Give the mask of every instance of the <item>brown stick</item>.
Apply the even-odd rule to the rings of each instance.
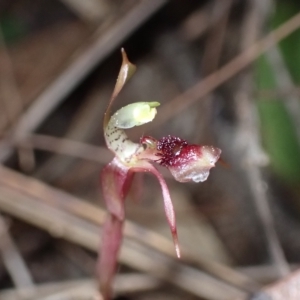
[[[11,278],[15,285],[18,290],[25,287],[30,288],[34,286],[32,277],[20,253],[11,236],[8,231],[8,229],[2,216],[0,216],[0,254],[2,257],[3,262]]]
[[[270,257],[271,261],[276,266],[278,273],[282,276],[289,274],[289,267],[287,262],[274,225],[274,221],[269,202],[269,196],[264,186],[263,178],[260,167],[266,163],[265,158],[266,156],[260,143],[260,134],[254,102],[252,100],[250,87],[247,76],[244,79],[240,84],[237,94],[237,98],[235,104],[237,112],[239,133],[238,136],[241,149],[245,155],[243,155],[244,165],[246,162],[246,167],[244,167],[244,172],[247,177],[248,182],[253,201],[261,224],[261,228],[264,233],[265,239]],[[261,16],[264,3],[259,0],[251,0],[249,11],[243,30],[242,48],[248,49],[248,45],[255,39],[262,25],[263,20],[266,16]],[[300,22],[300,13],[298,17]]]
[[[245,299],[247,294],[222,282],[207,275],[201,271],[183,264],[177,260],[163,255],[134,241],[125,239],[119,258],[121,262],[140,271],[153,275],[158,278],[171,283],[194,295],[214,300],[237,299]],[[88,221],[73,215],[69,212],[65,211],[60,207],[56,207],[42,201],[33,195],[29,195],[22,191],[2,185],[0,187],[0,206],[3,211],[41,228],[47,231],[54,236],[73,242],[93,251],[97,251],[99,246],[99,226]],[[40,191],[43,195],[46,191],[45,187],[39,186]],[[67,198],[62,192],[61,196]],[[59,198],[59,193],[55,195]]]
[[[50,187],[32,178],[21,175],[1,166],[0,171],[0,186],[5,187],[15,192],[21,197],[26,195],[26,202],[22,203],[23,202],[19,199],[9,201],[9,208],[3,198],[0,202],[0,208],[7,212],[32,223],[36,221],[36,226],[44,228],[46,227],[48,231],[52,228],[56,231],[60,232],[55,225],[55,217],[64,214],[71,215],[66,218],[79,218],[80,222],[89,222],[89,226],[96,224],[98,226],[103,224],[106,216],[105,212],[99,208],[66,193]],[[197,265],[201,266],[204,270],[225,281],[245,289],[257,290],[258,286],[252,280],[228,267],[219,263],[211,261],[206,258],[196,258],[189,254],[189,250],[183,249],[183,257]],[[126,222],[125,229],[125,236],[145,245],[149,248],[157,251],[166,255],[172,259],[175,259],[173,244],[169,240],[154,232],[145,229],[130,222]],[[89,235],[81,240],[86,242],[86,246],[94,248],[95,244],[91,246],[90,242],[86,240]],[[48,214],[53,210],[59,209],[58,213],[52,212],[52,219]],[[34,213],[39,207],[39,212],[36,212],[34,218],[27,213]],[[49,222],[42,218],[45,213],[44,218],[50,217]],[[29,209],[29,212],[25,211],[22,214],[23,209]],[[29,204],[28,196],[32,199]]]
[[[97,292],[97,286],[95,281],[91,279],[83,279],[79,280],[73,280],[65,282],[40,284],[36,286],[34,290],[24,288],[18,291],[14,289],[5,290],[0,293],[1,300],[45,300],[52,299],[50,300],[58,299],[94,299],[95,296],[98,297],[97,300],[101,300],[101,299]],[[132,293],[151,290],[159,287],[160,281],[148,275],[138,274],[125,274],[123,275],[118,275],[115,284],[115,289],[117,293]]]
[[[167,2],[166,0],[152,0],[150,1],[141,1],[136,5],[125,15],[121,18],[103,35],[96,37],[91,46],[87,49],[68,66],[45,90],[34,102],[26,112],[21,117],[15,127],[14,133],[18,140],[22,140],[29,133],[35,130],[43,121],[62,101],[96,66],[101,61],[118,45],[125,40],[125,38],[144,22],[155,12]],[[13,149],[9,141],[5,141],[0,144],[0,161],[4,161],[11,154]]]
[[[211,92],[216,88],[234,76],[252,63],[260,56],[300,27],[300,13],[298,13],[278,28],[273,31],[263,38],[255,43],[218,70],[201,81],[189,89],[161,107],[155,121],[148,126],[149,130],[160,126],[171,118],[177,115],[182,111],[197,101]]]

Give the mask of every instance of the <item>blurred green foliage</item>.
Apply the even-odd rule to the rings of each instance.
[[[1,28],[4,36],[5,41],[9,43],[10,42],[14,42],[12,41],[16,40],[25,34],[26,30],[24,27],[24,24],[18,19],[14,17],[9,16],[5,16],[1,18],[0,23]]]
[[[271,166],[276,176],[286,184],[292,186],[300,185],[300,147],[295,130],[294,125],[284,105],[284,99],[276,98],[268,98],[259,97],[258,105],[261,121],[261,126],[264,145],[269,155],[271,162]],[[298,30],[280,43],[279,47],[281,51],[288,70],[293,78],[295,85],[300,84],[300,30]],[[256,80],[258,91],[273,90],[277,90],[277,84],[272,67],[264,54],[256,63],[255,69],[256,71]],[[277,6],[271,21],[272,28],[276,28],[295,14],[300,11],[300,1],[278,1]]]
[[[298,29],[289,36],[280,42],[279,46],[282,51],[284,59],[291,74],[296,84],[300,84],[300,73],[299,69],[300,65],[300,29]],[[289,0],[281,1],[283,0],[278,0],[276,4],[276,9],[272,18],[271,23],[272,28],[276,28],[283,23],[300,11],[300,0]]]

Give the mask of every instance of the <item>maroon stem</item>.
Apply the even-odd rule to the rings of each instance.
[[[98,262],[98,266],[99,282],[101,292],[104,300],[110,300],[112,292],[112,283],[116,272],[117,264],[118,253],[122,242],[122,238],[123,234],[122,231],[124,222],[119,219],[113,215],[109,215],[107,219],[103,228],[102,243],[103,247],[100,249],[101,253],[100,258]]]

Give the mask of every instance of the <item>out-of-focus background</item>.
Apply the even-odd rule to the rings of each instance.
[[[121,64],[120,48],[124,47],[131,61],[137,65],[137,72],[118,99],[114,109],[136,101],[159,101],[161,106],[153,123],[129,131],[130,137],[137,142],[144,133],[159,138],[169,134],[178,136],[192,143],[217,146],[222,149],[223,164],[218,164],[206,182],[199,184],[179,184],[166,171],[159,167],[167,181],[176,210],[182,259],[176,259],[164,212],[159,185],[152,176],[137,177],[126,203],[127,211],[124,241],[115,289],[117,299],[189,299],[226,300],[239,299],[300,300],[299,275],[297,271],[300,261],[300,2],[296,0],[184,0],[50,0],[0,0],[0,295],[0,299],[8,300],[23,299],[92,299],[96,295],[95,266],[105,210],[99,182],[100,169],[113,158],[104,145],[102,126],[103,115]]]

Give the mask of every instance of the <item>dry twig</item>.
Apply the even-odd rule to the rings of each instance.
[[[0,178],[6,180],[1,180],[0,189],[0,208],[4,211],[43,229],[54,235],[76,243],[94,251],[98,250],[99,239],[98,224],[103,223],[105,217],[105,213],[99,209],[63,192],[56,190],[34,180],[7,170],[2,167],[0,170]],[[171,282],[192,293],[204,295],[210,295],[211,299],[232,299],[225,297],[244,294],[218,280],[212,278],[202,272],[192,268],[187,267],[174,260],[173,245],[165,239],[147,230],[136,228],[131,233],[140,241],[144,240],[144,246],[132,240],[125,240],[123,249],[120,256],[120,261],[141,271],[148,272],[163,279]],[[243,287],[248,288],[251,281],[230,269],[220,264],[203,259],[200,263],[216,275]],[[176,276],[169,276],[170,267],[179,272]],[[202,285],[195,290],[195,285],[194,281],[203,282],[203,287]],[[172,254],[167,257],[159,253],[161,251],[169,253],[172,248]],[[128,225],[126,225],[125,232],[129,233]],[[145,247],[145,242],[149,244],[150,248]],[[152,250],[154,246],[159,252]],[[217,290],[214,285],[219,286]]]
[[[295,86],[283,58],[279,48],[275,46],[272,50],[267,53],[267,57],[269,61],[274,72],[274,74],[278,88],[278,92],[282,94],[285,91],[295,91]],[[299,96],[292,93],[289,93],[285,95],[284,99],[281,99],[286,107],[289,114],[294,124],[295,129],[298,137],[298,141],[300,141],[300,105]]]
[[[13,126],[15,123],[16,119],[20,116],[24,109],[24,103],[17,84],[11,59],[6,43],[4,39],[2,29],[0,25],[0,49],[3,53],[3,60],[0,64],[2,68],[0,75],[0,97],[2,104],[2,108],[5,113],[1,115],[6,117],[7,125],[6,127]],[[32,170],[34,163],[34,159],[33,154],[31,149],[27,148],[17,147],[20,167],[25,171]]]
[[[123,17],[115,22],[115,24],[103,35],[95,37],[91,46],[87,49],[70,64],[68,68],[63,71],[34,102],[26,112],[22,116],[19,120],[14,129],[14,138],[21,142],[28,134],[36,129],[43,121],[62,101],[98,64],[118,45],[131,33],[150,17],[154,13],[166,3],[166,0],[153,0],[151,1],[142,1],[135,6]],[[13,148],[9,140],[1,141],[0,150],[0,161],[4,161],[12,152]]]
[[[1,291],[0,296],[1,300],[53,300],[81,299],[90,299],[96,296],[99,297],[97,290],[97,285],[95,281],[90,279],[76,280],[57,283],[49,283],[37,285],[34,291],[25,288],[19,291],[14,289]],[[118,293],[133,293],[155,289],[159,287],[160,281],[148,275],[138,274],[125,274],[123,275],[118,275],[115,284],[115,291]]]
[[[97,23],[104,17],[109,13],[109,3],[104,0],[87,0],[83,1],[79,0],[60,0],[64,3],[73,11],[83,19],[83,20],[94,23],[94,22]]]
[[[162,125],[165,122],[176,115],[180,114],[180,112],[211,92],[216,88],[234,76],[252,63],[257,58],[296,30],[300,27],[300,12],[276,29],[260,40],[250,46],[240,54],[238,55],[228,63],[210,75],[199,82],[191,88],[186,91],[164,105],[160,108],[160,112],[156,118],[155,122],[151,123],[148,127],[149,130]]]
[[[9,233],[4,219],[0,215],[0,253],[2,257],[5,266],[15,285],[18,290],[24,288],[28,288],[32,289],[34,285],[32,277],[18,249]]]
[[[268,198],[260,168],[267,163],[267,158],[260,144],[260,137],[258,119],[254,105],[250,95],[248,80],[248,76],[244,76],[243,80],[240,84],[235,103],[239,125],[237,140],[240,150],[243,151],[244,171],[247,177],[253,200],[259,216],[271,259],[276,266],[278,271],[281,276],[288,274],[289,270],[288,265],[285,259],[284,254],[274,227],[274,222],[268,200]],[[245,37],[242,41],[242,48],[248,49],[249,44],[253,43],[256,38],[262,22],[261,20],[264,19],[264,5],[268,5],[268,1],[263,1],[257,0],[251,2],[251,6],[249,10],[248,16],[243,29],[243,36]],[[300,20],[300,13],[299,16],[299,22]]]

